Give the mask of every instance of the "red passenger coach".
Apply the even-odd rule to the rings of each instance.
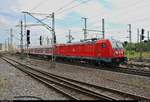
[[[47,56],[51,56],[52,52],[51,48],[52,50],[52,47],[50,46],[41,46],[43,47],[39,46],[37,47],[33,47],[28,49],[30,55],[31,54],[42,56],[45,56],[43,55]],[[27,52],[26,50],[25,52]]]
[[[123,63],[127,62],[127,58],[125,56],[125,51],[123,47],[121,42],[114,40],[102,39],[96,40],[98,39],[92,39],[92,41],[88,40],[86,40],[82,42],[77,43],[61,44],[56,44],[55,46],[54,55],[56,56],[56,60],[63,60],[78,61],[82,61],[90,63],[98,64],[111,65],[115,66],[120,64]],[[29,48],[29,51],[28,51],[30,55],[39,56],[44,56],[51,57],[52,53],[52,47],[50,46],[44,46],[46,47],[41,47]]]

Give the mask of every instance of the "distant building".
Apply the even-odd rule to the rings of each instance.
[[[11,45],[0,43],[0,52],[9,51],[13,52],[16,48],[16,46],[14,45],[11,46]]]
[[[6,51],[7,50],[7,46],[6,48],[5,44],[0,43],[0,52]]]

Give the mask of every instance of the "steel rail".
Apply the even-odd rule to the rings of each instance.
[[[103,70],[115,72],[124,73],[128,74],[135,75],[143,76],[150,77],[150,70],[145,70],[135,68],[137,69],[134,69],[130,67],[124,67],[126,68],[122,67],[111,67],[101,66],[97,66],[89,64],[83,64],[80,62],[81,63],[77,62],[72,62],[74,63],[70,62],[62,61],[57,61],[57,63],[63,64],[61,63],[66,64],[73,65],[85,67],[90,68]],[[40,60],[44,60],[42,58],[38,58]],[[35,58],[37,59],[37,57],[32,57]]]
[[[31,77],[38,80],[40,82],[41,82],[47,86],[52,88],[59,92],[67,97],[72,100],[78,100],[78,99],[65,92],[64,91],[59,89],[51,84],[50,84],[44,80],[39,78],[39,77],[36,76],[32,74],[33,75],[30,74]],[[16,68],[22,71],[27,74],[28,74],[30,73],[26,73],[23,69],[21,69],[17,66],[13,64],[7,60],[3,58],[2,59],[4,60],[8,63],[15,67]]]
[[[81,82],[71,79],[63,77],[56,75],[54,75],[54,74],[43,71],[35,69],[32,68],[23,64],[21,64],[33,70],[39,71],[41,73],[46,74],[52,77],[60,80],[61,79],[62,80],[63,78],[63,81],[66,80],[64,81],[68,80],[72,82],[80,83],[81,85],[81,83],[84,84],[88,85],[92,87],[102,88],[108,91],[108,90],[112,92],[117,93],[121,95],[128,96],[129,98],[129,96],[133,98],[134,99],[148,99],[144,97],[143,97],[130,94],[118,91],[119,90],[110,89],[104,88],[99,86],[93,85],[87,83]],[[11,58],[10,60],[12,60]],[[87,91],[89,91],[88,89]],[[17,61],[17,63],[18,63],[18,62]],[[68,81],[67,82],[68,84]],[[77,85],[76,86],[77,88]],[[91,90],[90,89],[90,91],[91,91]]]
[[[137,69],[137,68],[134,69],[130,67],[112,67],[98,66],[87,64],[86,65],[81,63],[77,63],[73,62],[75,63],[69,62],[64,62],[60,61],[62,62],[56,62],[61,64],[64,63],[62,64],[67,64],[72,65],[85,67],[93,69],[91,68],[96,69],[97,69],[109,71],[123,73],[134,75],[138,75],[141,76],[150,77],[150,70]]]
[[[30,71],[24,70],[23,68],[24,72],[25,72],[29,74],[37,77],[38,78],[45,80],[47,82],[51,82],[55,84],[59,85],[66,88],[69,88],[69,90],[74,90],[79,92],[81,92],[77,94],[79,94],[82,93],[85,97],[86,95],[94,97],[94,99],[98,99],[96,100],[100,99],[107,100],[112,100],[105,97],[100,97],[97,95],[91,94],[91,93],[87,91],[83,91],[83,90],[78,88],[74,86],[68,85],[65,83],[55,81],[41,75],[38,75]],[[77,97],[75,98],[79,100]],[[75,97],[75,96],[74,95],[74,97]],[[92,99],[93,99],[93,98],[92,97]]]
[[[134,63],[131,63],[127,64],[131,67],[133,66],[142,67],[146,67],[150,68],[150,65],[145,64],[141,64],[138,62]],[[148,62],[147,61],[147,63],[148,63]],[[137,64],[136,65],[136,63],[137,63]]]
[[[94,99],[109,100],[115,100],[113,98],[107,97],[97,93],[93,92],[92,91],[78,86],[64,81],[62,81],[66,84],[61,83],[63,82],[58,82],[50,80],[51,79],[38,75],[40,74],[36,74],[32,72],[31,73],[31,69],[29,72],[29,68],[27,72],[27,69],[25,69],[28,67],[20,63],[16,62],[14,63],[17,63],[25,67],[27,67],[24,69],[20,68],[16,65],[15,65],[11,62],[10,62],[7,60],[7,62],[11,63],[11,65],[15,66],[16,67],[26,73],[35,78],[40,80],[44,80],[46,84],[47,81],[50,81],[55,84],[58,84],[65,87],[78,91],[83,94],[86,95],[93,97],[94,97]],[[38,71],[39,73],[41,72],[39,71]],[[6,59],[4,59],[5,60],[6,62]]]

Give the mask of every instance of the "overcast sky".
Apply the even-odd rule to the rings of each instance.
[[[87,23],[88,29],[101,30],[101,23],[102,23],[101,19],[105,17],[106,34],[106,38],[112,38],[117,39],[121,41],[128,41],[128,24],[132,24],[132,41],[136,42],[137,40],[137,28],[143,28],[147,31],[150,29],[150,15],[149,11],[150,7],[150,0],[0,0],[0,42],[5,42],[6,38],[7,40],[9,36],[9,29],[13,27],[14,41],[15,43],[19,44],[19,40],[16,39],[20,37],[19,32],[19,28],[15,27],[15,25],[19,24],[19,21],[23,19],[23,14],[20,12],[25,11],[36,13],[38,12],[41,13],[46,13],[50,14],[53,12],[57,13],[56,14],[56,34],[58,43],[63,43],[67,42],[67,38],[66,35],[68,34],[68,30],[71,29],[72,33],[71,33],[75,40],[76,41],[83,39],[83,31],[82,31],[84,24],[83,20],[80,18],[84,17],[88,18]],[[38,45],[39,43],[38,39],[40,35],[44,36],[45,38],[48,37],[46,36],[51,37],[51,32],[50,32],[46,29],[43,27],[30,27],[31,33],[31,41],[32,45]],[[101,37],[101,33],[93,32],[88,32],[88,38],[97,37],[95,36]],[[29,16],[27,16],[27,23],[31,23],[36,24],[34,23],[38,22]],[[44,23],[51,24],[51,19],[49,19],[44,21],[46,22]],[[44,18],[46,16],[42,16],[34,15],[34,16],[39,18],[40,19]],[[87,1],[89,2],[84,3],[82,2]],[[145,36],[147,37],[147,32],[146,32]]]

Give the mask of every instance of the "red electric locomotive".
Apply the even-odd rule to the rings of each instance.
[[[113,65],[118,65],[127,61],[127,58],[125,56],[125,51],[121,43],[121,42],[114,40],[111,41],[107,39],[101,39],[99,40],[94,41],[88,42],[90,41],[85,42],[69,44],[61,44],[56,46],[55,50],[55,54],[57,58],[59,58],[71,60],[77,60],[84,61],[97,64]]]
[[[121,42],[114,40],[102,39],[96,40],[97,39],[90,41],[89,40],[82,42],[78,43],[62,44],[56,44],[55,46],[54,55],[56,56],[56,60],[57,59],[76,61],[82,61],[90,63],[101,64],[115,66],[113,65],[117,66],[122,63],[126,63],[127,62],[127,58],[125,56],[125,51],[123,47]],[[52,53],[52,47],[50,46],[45,46],[47,47],[43,47],[29,48],[29,51],[28,51],[30,55],[37,55],[50,57]]]

